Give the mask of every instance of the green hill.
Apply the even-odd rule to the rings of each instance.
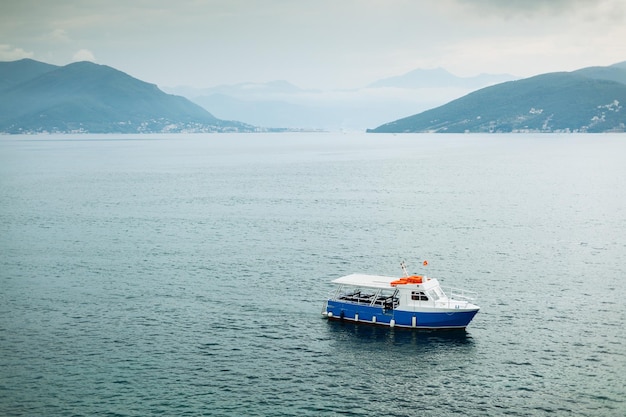
[[[465,132],[597,132],[626,131],[626,110],[622,107],[626,101],[626,69],[621,63],[610,67],[593,67],[572,72],[551,73],[520,80],[503,83],[476,91],[442,106],[408,117],[388,123],[367,131],[375,133],[434,132],[460,133]]]
[[[586,77],[594,79],[615,81],[626,85],[626,66],[622,67],[618,65],[607,67],[590,67],[581,69],[573,72],[575,74],[582,75]]]
[[[57,66],[40,62],[29,59],[21,59],[23,60],[8,62],[0,62],[0,92],[20,84],[21,83],[37,77],[47,72],[60,68]]]
[[[0,97],[0,131],[11,133],[54,132],[127,133],[175,132],[252,131],[254,127],[243,123],[219,120],[199,106],[182,97],[167,94],[158,89],[156,85],[143,82],[113,68],[88,62],[79,62],[60,67],[50,65],[31,60],[0,63],[1,92]]]

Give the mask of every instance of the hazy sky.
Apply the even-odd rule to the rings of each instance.
[[[626,60],[626,0],[203,0],[0,0],[0,61],[30,58],[62,66],[76,60],[89,60],[114,67],[142,80],[170,87],[181,85],[208,87],[224,84],[286,80],[303,88],[333,89],[362,87],[377,79],[402,74],[414,69],[442,67],[460,77],[484,73],[507,73],[524,77],[552,71],[568,71],[592,65],[608,65]]]

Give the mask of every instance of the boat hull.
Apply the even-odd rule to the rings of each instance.
[[[324,315],[330,319],[335,320],[342,320],[394,327],[432,329],[461,329],[466,327],[471,321],[478,311],[478,309],[451,309],[443,311],[410,311],[394,309],[384,309],[380,307],[367,306],[333,300],[328,300]]]

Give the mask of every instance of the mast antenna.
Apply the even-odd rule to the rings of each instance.
[[[400,264],[403,271],[405,275],[405,276],[409,276],[409,273],[408,275],[406,264],[404,260],[400,263]]]

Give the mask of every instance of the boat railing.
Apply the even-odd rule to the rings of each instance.
[[[477,292],[457,288],[451,287],[442,286],[441,288],[449,299],[469,302],[475,300],[477,296]]]
[[[354,292],[349,292],[340,294],[337,299],[354,303],[370,305],[376,298],[376,294],[370,293],[364,293],[360,291],[356,291]]]

